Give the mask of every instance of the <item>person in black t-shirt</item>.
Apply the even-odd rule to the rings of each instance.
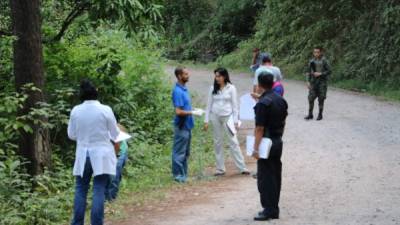
[[[272,91],[273,81],[273,75],[263,71],[258,78],[258,93],[262,93],[262,94],[258,102],[254,108],[256,117],[255,120],[256,125],[255,132],[255,140],[253,157],[257,159],[257,183],[260,194],[260,198],[263,209],[253,220],[260,220],[279,219],[279,202],[281,186],[281,178],[282,166],[281,159],[283,142],[282,144],[282,137],[284,130],[288,107],[287,102],[280,96]],[[265,137],[271,139],[272,145],[268,159],[260,159],[258,153],[261,140]]]

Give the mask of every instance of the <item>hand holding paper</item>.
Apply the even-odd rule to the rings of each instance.
[[[133,137],[127,133],[126,133],[122,131],[120,131],[120,132],[116,139],[112,141],[114,141],[116,143],[126,140],[130,139],[131,138]]]
[[[206,112],[204,110],[199,108],[195,108],[192,112],[191,110],[192,114],[192,115],[197,116],[201,116]]]
[[[267,138],[263,138],[261,141],[258,151],[258,157],[263,159],[267,159],[269,156],[270,150],[272,146],[272,142],[271,139]],[[246,139],[246,147],[247,155],[249,156],[253,156],[254,150],[255,137],[253,136],[247,136]]]

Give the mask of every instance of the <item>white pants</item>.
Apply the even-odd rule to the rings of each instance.
[[[224,136],[226,135],[228,140],[231,154],[234,160],[236,166],[240,172],[247,171],[247,169],[244,160],[237,137],[237,135],[232,136],[227,127],[226,123],[230,116],[218,116],[212,113],[211,112],[210,120],[213,126],[214,142],[216,161],[216,166],[217,172],[225,172],[224,157],[224,152],[223,148],[224,142]]]

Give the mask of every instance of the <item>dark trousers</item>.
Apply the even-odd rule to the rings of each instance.
[[[127,160],[127,152],[120,154],[117,159],[116,175],[110,175],[109,177],[109,181],[106,187],[105,196],[105,197],[107,201],[111,201],[115,200],[118,194],[119,190],[119,186],[122,179],[122,177],[123,169]]]
[[[273,144],[271,148],[270,155],[268,159],[259,159],[257,162],[257,181],[258,189],[260,193],[260,198],[261,204],[264,209],[266,213],[271,214],[279,213],[279,203],[281,187],[282,165],[281,161],[282,149],[283,144],[281,138],[277,139],[272,139]]]
[[[75,196],[74,201],[73,217],[71,225],[84,225],[85,217],[87,195],[90,186],[90,182],[93,174],[93,171],[89,157],[87,157],[84,170],[83,177],[79,176],[76,176]],[[91,225],[103,225],[104,217],[104,208],[105,192],[106,186],[108,182],[109,176],[108,174],[102,174],[93,177],[93,196],[91,212]]]
[[[308,98],[309,104],[309,115],[312,115],[313,113],[315,99],[319,98],[318,99],[319,109],[319,113],[322,114],[324,106],[324,102],[326,98],[327,94],[327,82],[319,82],[315,84],[312,84],[310,89],[309,92]]]

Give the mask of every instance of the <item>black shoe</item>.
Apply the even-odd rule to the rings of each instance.
[[[225,174],[225,172],[223,172],[217,171],[219,172],[215,172],[214,175],[215,176],[224,176]]]
[[[241,174],[244,175],[250,175],[251,174],[250,171],[246,170],[244,171],[242,171]]]
[[[256,217],[254,217],[255,222],[256,221],[265,221],[273,219],[279,219],[279,214],[265,214],[262,210],[261,213],[260,211]]]
[[[313,119],[313,115],[311,114],[310,114],[303,119],[308,120],[309,120]]]
[[[319,121],[323,119],[323,118],[322,114],[319,114],[316,120]]]

